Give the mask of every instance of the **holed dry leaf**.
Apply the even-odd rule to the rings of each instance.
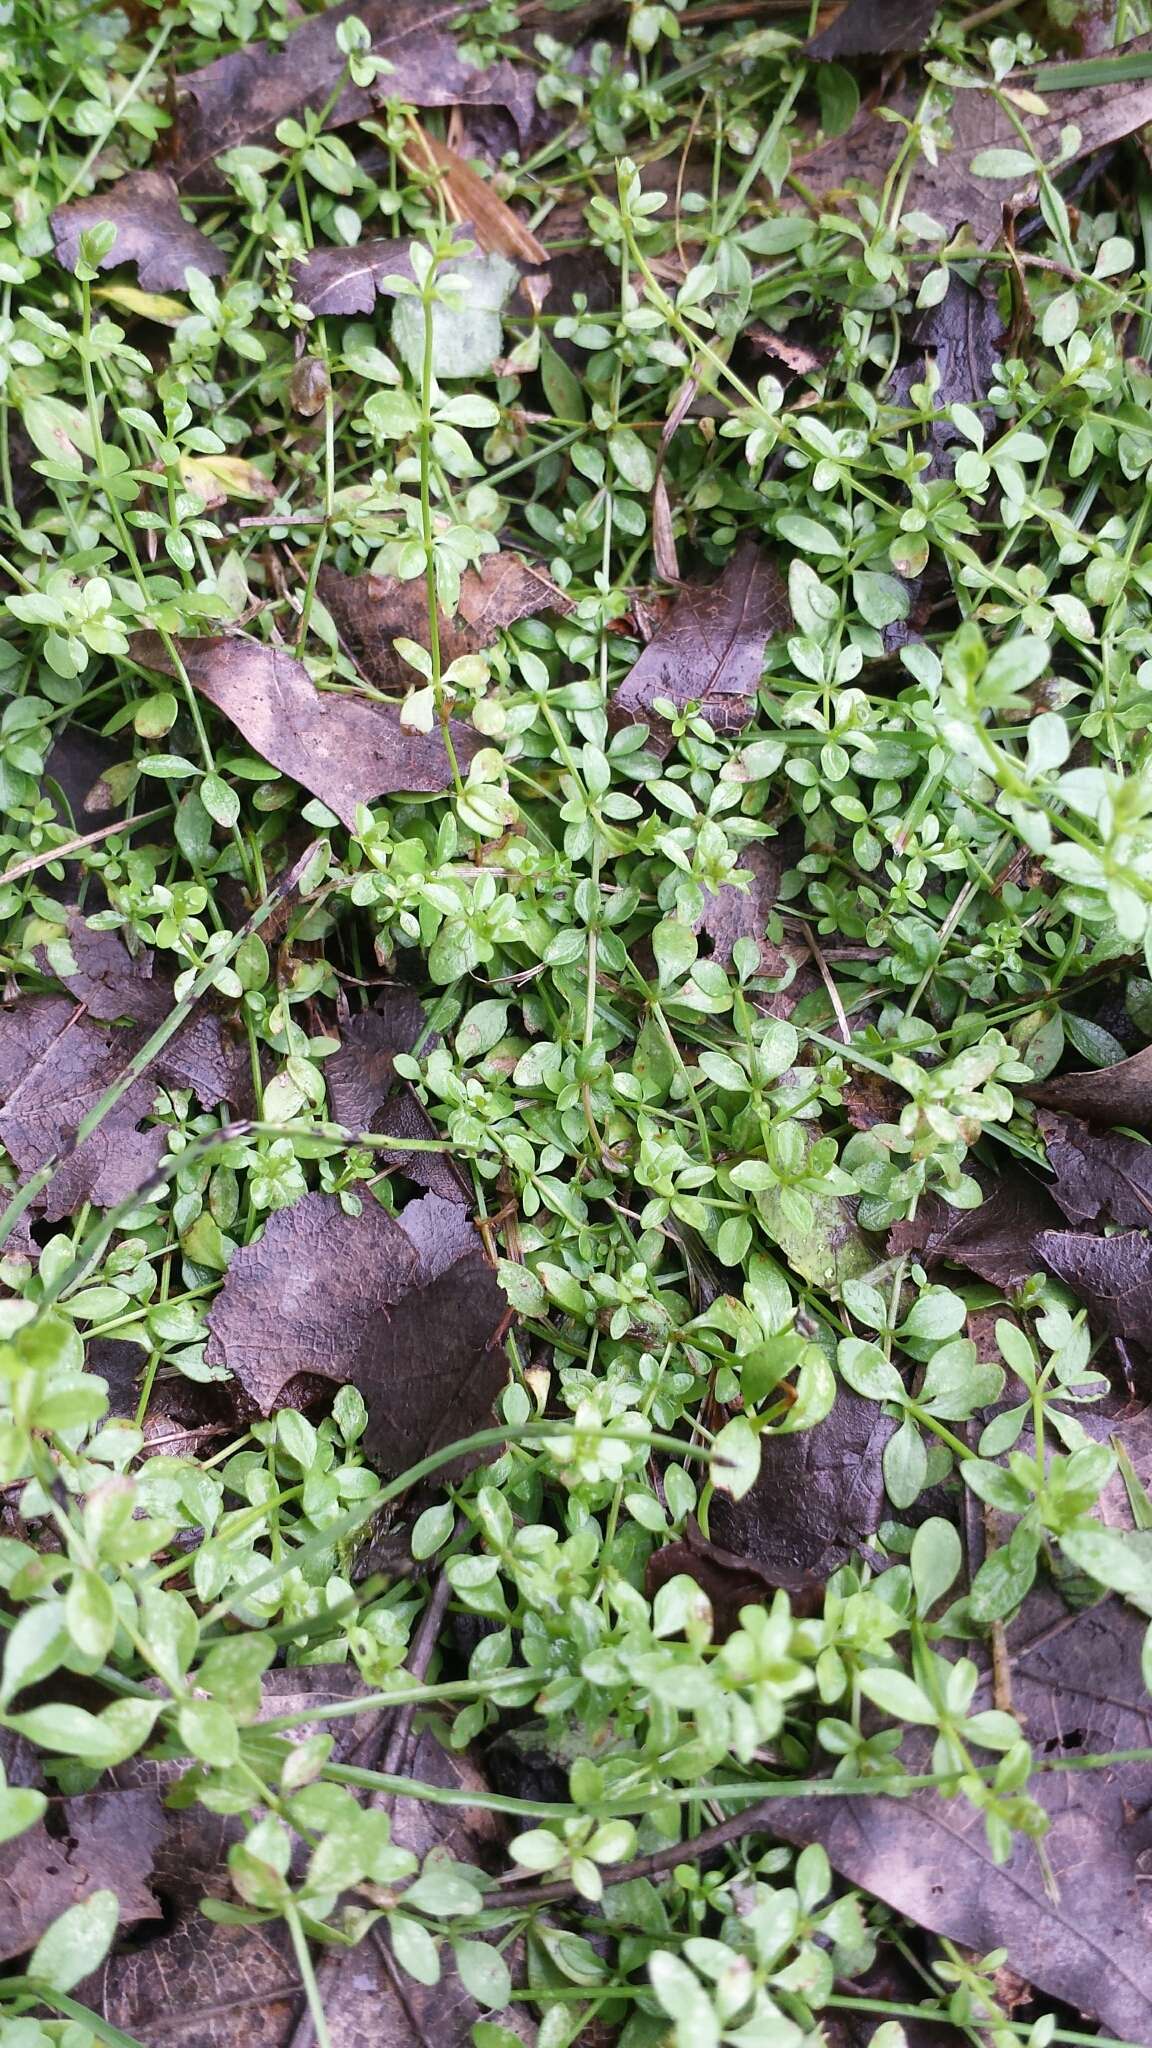
[[[295,296],[317,316],[329,314],[371,313],[378,294],[387,290],[384,280],[392,276],[413,280],[409,240],[370,239],[353,246],[319,246],[293,267]]]
[[[1152,1145],[1122,1136],[1097,1132],[1077,1119],[1041,1110],[1038,1120],[1055,1180],[1051,1194],[1070,1223],[1109,1223],[1146,1229],[1152,1226]]]
[[[75,201],[55,210],[51,222],[57,258],[71,272],[77,267],[81,234],[103,222],[111,222],[117,229],[115,244],[100,261],[99,268],[110,269],[125,263],[136,264],[140,285],[147,291],[185,288],[189,267],[213,277],[226,273],[229,259],[220,247],[182,215],[177,187],[166,172],[147,169],[130,173],[105,192]]]
[[[236,1253],[209,1315],[208,1361],[227,1365],[263,1414],[290,1400],[290,1382],[302,1374],[357,1385],[369,1406],[368,1450],[379,1466],[396,1471],[482,1425],[507,1374],[500,1339],[507,1305],[476,1231],[458,1204],[427,1193],[394,1219],[367,1196],[360,1216],[347,1216],[337,1197],[312,1193],[269,1219],[261,1239]]]
[[[905,209],[927,212],[950,233],[966,221],[982,246],[994,242],[1001,231],[1005,205],[1014,213],[1036,201],[1035,179],[1021,164],[1014,176],[989,177],[972,168],[988,150],[1009,151],[1018,158],[1027,154],[1019,131],[1026,130],[1028,149],[1049,163],[1060,151],[1066,129],[1078,131],[1074,161],[1122,141],[1152,119],[1152,80],[1131,82],[1118,92],[1112,83],[1064,90],[1050,83],[1043,98],[1047,110],[1042,116],[1004,98],[1007,93],[1030,87],[1030,75],[1012,73],[995,88],[956,91],[948,117],[951,146],[939,148],[935,164],[922,152],[914,161],[905,195]],[[869,106],[845,132],[818,147],[793,165],[798,185],[822,203],[855,180],[874,187],[882,184],[898,151],[906,146],[908,132],[902,120],[890,124]],[[917,83],[886,98],[885,106],[915,123],[921,90]],[[1123,46],[1126,53],[1143,53],[1152,47],[1152,37],[1139,37]],[[1050,78],[1060,67],[1046,67]]]
[[[325,118],[329,129],[367,118],[384,96],[412,105],[499,104],[508,106],[519,126],[526,122],[534,102],[534,77],[502,60],[481,72],[464,62],[447,28],[480,5],[480,0],[344,0],[298,26],[285,45],[257,41],[179,78],[173,171],[181,187],[197,192],[222,190],[224,180],[214,161],[219,155],[242,144],[273,143],[279,122],[335,100]],[[335,40],[337,27],[353,14],[368,27],[373,52],[386,58],[392,67],[371,90],[343,83],[347,63]]]
[[[1093,1122],[1111,1125],[1121,1124],[1139,1128],[1152,1123],[1152,1045],[1109,1067],[1070,1072],[1039,1084],[1033,1084],[1018,1091],[1036,1103]]]
[[[1033,1777],[1029,1790],[1048,1811],[1051,1827],[1042,1845],[1058,1890],[1051,1897],[1039,1848],[1021,1835],[1006,1865],[992,1863],[981,1813],[966,1802],[919,1793],[898,1801],[883,1797],[773,1801],[772,1829],[791,1842],[822,1842],[836,1871],[923,1926],[982,1954],[1003,1947],[1013,1969],[1047,1995],[1064,2000],[1128,2042],[1152,2040],[1152,1906],[1145,1877],[1152,1839],[1145,1766],[1129,1764],[1089,1772],[1048,1770]],[[1072,1617],[1046,1592],[1031,1599],[1011,1635],[1014,1703],[1038,1758],[1048,1764],[1095,1753],[1147,1748],[1152,1738],[1152,1709],[1140,1675],[1145,1619],[1113,1599]],[[931,1739],[913,1735],[902,1744],[901,1757],[912,1772],[930,1769]],[[973,1701],[973,1712],[991,1703],[987,1681]]]
[[[857,57],[909,52],[919,49],[927,36],[938,8],[938,0],[848,0],[837,17],[807,43],[806,55],[828,61],[840,61]]]
[[[799,1579],[823,1581],[875,1532],[887,1510],[881,1461],[885,1445],[895,1426],[879,1406],[840,1384],[832,1413],[812,1430],[796,1435],[766,1436],[761,1439],[761,1466],[756,1484],[739,1502],[717,1493],[710,1509],[710,1531],[719,1543],[785,1586]]]
[[[750,718],[769,640],[792,623],[785,588],[773,562],[754,541],[742,541],[716,583],[685,588],[611,701],[610,715],[615,726],[646,722],[653,751],[665,755],[673,742],[669,726],[653,708],[655,700],[668,699],[679,711],[694,700],[715,731],[737,733]]]
[[[431,793],[451,787],[451,766],[440,732],[425,734],[405,731],[396,708],[355,697],[318,691],[303,665],[283,650],[241,634],[181,641],[180,654],[189,678],[198,692],[229,718],[257,753],[321,800],[351,830],[357,805],[396,791]],[[147,631],[132,635],[132,657],[146,667],[171,675],[175,671],[159,634]],[[477,750],[477,735],[455,722],[451,733],[458,762],[464,768]]]
[[[161,1919],[163,1911],[150,1882],[164,1827],[164,1817],[157,1793],[149,1790],[96,1791],[73,1799],[50,1801],[43,1818],[26,1832],[0,1846],[0,1959],[9,1959],[30,1950],[57,1916],[101,1888],[118,1894],[120,1926]]]
[[[428,602],[424,582],[373,574],[353,577],[326,567],[318,579],[319,592],[338,629],[368,680],[381,690],[408,686],[413,672],[394,651],[394,641],[401,636],[427,647],[429,640]],[[440,647],[445,665],[463,654],[480,651],[492,645],[502,630],[518,621],[550,610],[562,616],[572,611],[572,602],[542,570],[511,550],[485,556],[479,568],[466,570],[461,579],[458,613],[454,621],[440,615]]]

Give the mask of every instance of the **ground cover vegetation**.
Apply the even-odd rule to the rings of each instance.
[[[733,0],[183,0],[171,6],[7,0],[0,12],[0,1854],[3,2048],[400,2048],[714,2048],[1002,2048],[1152,2040],[1152,1498],[1152,170],[1152,21],[1142,3]]]

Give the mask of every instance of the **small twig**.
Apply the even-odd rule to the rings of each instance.
[[[1012,1681],[1012,1664],[1008,1652],[1005,1627],[1001,1620],[994,1620],[990,1628],[990,1644],[992,1664],[994,1706],[1001,1711],[1014,1715]],[[996,1511],[985,1502],[983,1512],[986,1547],[986,1557],[991,1555],[998,1546],[995,1519]]]
[[[775,1801],[768,1799],[751,1806],[691,1838],[636,1858],[606,1873],[608,1883],[614,1886],[636,1878],[654,1876],[683,1862],[693,1864],[714,1851],[761,1829],[769,1829]],[[491,1890],[485,1897],[485,1906],[530,1910],[578,1896],[577,1889],[570,1879],[561,1879],[542,1885],[517,1885]]]
[[[0,885],[9,884],[55,861],[67,859],[70,855],[117,833],[128,833],[141,826],[156,822],[167,814],[169,806],[163,806],[128,819],[118,820],[65,842],[61,845],[28,858],[0,875]]]

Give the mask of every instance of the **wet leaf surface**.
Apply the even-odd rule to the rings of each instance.
[[[9,1960],[32,1948],[55,1917],[99,1889],[110,1888],[118,1895],[120,1927],[160,1920],[162,1911],[151,1882],[164,1829],[164,1814],[154,1790],[102,1790],[71,1799],[50,1801],[44,1818],[23,1834],[0,1846],[0,1959]]]
[[[303,666],[284,651],[243,635],[183,641],[179,652],[195,689],[229,719],[258,754],[317,797],[352,830],[357,805],[394,791],[433,792],[451,787],[451,768],[441,735],[405,732],[395,707],[337,693],[320,694]],[[147,632],[133,636],[133,656],[143,665],[167,674],[173,672],[160,636]],[[458,761],[464,767],[477,749],[477,736],[458,723],[451,728]]]
[[[52,216],[52,229],[58,261],[69,271],[77,267],[81,234],[109,220],[117,228],[115,243],[98,264],[103,271],[129,262],[136,266],[141,287],[147,291],[184,290],[189,267],[211,277],[225,274],[229,263],[224,251],[181,213],[178,189],[168,173],[150,169],[129,173],[112,187],[58,209]]]
[[[429,643],[428,607],[424,583],[379,575],[349,576],[328,568],[320,573],[319,588],[324,602],[367,679],[380,689],[408,688],[413,670],[394,652],[394,639],[402,636],[426,647]],[[443,664],[493,645],[502,630],[521,619],[549,612],[566,615],[572,604],[544,573],[520,555],[507,551],[485,556],[479,569],[467,569],[461,579],[459,609],[454,619],[440,618],[440,641]]]
[[[397,1470],[483,1425],[508,1369],[499,1339],[507,1304],[475,1230],[458,1203],[427,1193],[393,1219],[366,1194],[360,1216],[347,1216],[336,1197],[312,1193],[269,1219],[261,1239],[236,1253],[209,1316],[209,1362],[227,1365],[263,1414],[288,1401],[291,1381],[305,1374],[358,1386],[370,1408],[368,1448],[384,1469]]]
[[[787,596],[774,562],[753,541],[742,542],[719,579],[708,585],[683,589],[662,625],[615,693],[610,708],[614,725],[648,724],[652,749],[663,756],[673,742],[670,727],[653,707],[656,700],[669,700],[679,711],[692,701],[699,702],[704,718],[720,733],[738,732],[751,716],[769,639],[791,623]]]
[[[1003,1947],[1014,1970],[1042,1991],[1062,1999],[1127,2041],[1152,2038],[1152,1984],[1146,1965],[1152,1933],[1152,1904],[1144,1878],[1152,1837],[1144,1766],[1129,1763],[1106,1770],[1039,1772],[1030,1785],[1051,1819],[1044,1846],[1058,1892],[1050,1897],[1040,1854],[1021,1838],[1005,1866],[992,1863],[979,1812],[927,1793],[903,1799],[785,1800],[773,1806],[774,1829],[791,1842],[821,1841],[839,1873],[927,1927],[980,1953]],[[1144,1619],[1115,1600],[1070,1616],[1052,1594],[1041,1593],[1032,1598],[1010,1635],[1014,1700],[1041,1763],[1147,1746],[1152,1738],[1152,1710],[1140,1676]],[[900,1750],[912,1771],[928,1768],[929,1743],[911,1737]],[[991,1703],[982,1687],[972,1710]]]
[[[710,1533],[714,1540],[784,1585],[801,1577],[822,1581],[875,1532],[887,1511],[881,1463],[884,1446],[896,1426],[879,1407],[841,1384],[831,1415],[804,1434],[762,1437],[761,1471],[755,1485],[740,1502],[717,1493],[710,1509]]]

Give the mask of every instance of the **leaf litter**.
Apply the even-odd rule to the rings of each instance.
[[[29,1700],[44,1692],[66,1760],[99,1728],[109,1662],[156,1706],[168,1746],[52,1791],[42,1819],[0,1849],[13,1903],[0,1933],[12,1959],[48,1935],[62,1910],[81,1948],[110,1888],[121,1935],[78,1991],[113,2028],[212,2048],[719,2039],[726,1989],[757,1973],[786,1997],[792,2040],[846,2040],[851,1994],[936,2039],[942,2008],[886,1960],[878,1899],[913,1933],[936,1989],[968,1970],[983,2029],[1045,1997],[1136,2041],[1150,2031],[1140,1758],[1100,1763],[1113,1750],[1148,1752],[1149,1050],[1109,1067],[1022,1079],[1035,1003],[1093,1057],[1074,950],[1036,969],[1022,934],[1093,927],[1088,867],[1044,865],[1052,819],[1100,819],[1080,723],[1099,634],[1120,594],[1111,556],[1123,513],[1088,535],[1060,512],[1062,400],[1116,339],[1138,334],[1128,198],[1111,167],[1150,116],[1148,35],[1113,53],[1107,9],[1080,28],[1088,65],[1036,65],[1012,18],[950,95],[981,24],[911,0],[848,0],[804,44],[754,10],[340,5],[255,41],[179,31],[164,144],[135,128],[48,208],[57,266],[136,266],[140,286],[96,287],[156,375],[167,366],[206,418],[170,461],[195,513],[159,503],[156,470],[120,485],[115,402],[139,435],[149,376],[56,399],[46,312],[15,348],[4,494],[22,582],[12,619],[49,631],[45,699],[7,693],[0,729],[13,901],[0,1050],[0,1141],[15,1185],[56,1167],[3,1266],[6,1347],[26,1306],[86,1261],[90,1215],[141,1199],[94,1287],[64,1286],[61,1357],[86,1351],[112,1419],[91,1443],[83,1425],[43,1421],[35,1477],[6,1463],[2,1580],[26,1639],[65,1587],[67,1668],[46,1628]],[[725,89],[763,63],[796,67],[774,128],[717,130],[712,191],[693,216],[625,193],[655,132],[603,83],[639,57],[658,128],[666,42],[680,54],[715,48]],[[304,792],[343,827],[284,917],[133,1077],[83,1146],[76,1133],[176,1007],[176,979],[292,869]],[[1140,405],[1104,379],[1067,480],[1107,499],[1142,474]],[[778,1797],[683,1840],[671,1785],[818,1779],[819,1797]],[[441,683],[431,732],[409,731],[396,702],[413,685],[403,642],[441,675],[467,656],[491,702]],[[492,379],[490,440],[435,448],[443,384]],[[362,433],[359,379],[401,377],[412,432],[384,452]],[[794,1417],[789,1346],[818,1336],[828,1411]],[[415,246],[470,280],[468,310],[422,305]],[[1139,952],[1130,889],[1085,979],[1111,979]],[[20,776],[44,764],[67,856],[30,829]],[[181,822],[165,847],[136,836],[141,795],[175,786]],[[766,1242],[781,1280],[753,1341],[743,1274]],[[895,1767],[956,1779],[958,1728],[968,1801],[885,1788]],[[53,492],[83,488],[86,527],[62,586],[39,575],[77,516]],[[707,1919],[683,1914],[687,1863],[726,1859]],[[410,554],[451,563],[432,621],[427,576],[396,574],[398,504]],[[30,1715],[2,1731],[10,1783],[38,1780]],[[981,1006],[1000,1005],[1002,1041],[986,1074],[967,1069]],[[277,334],[241,276],[275,242]],[[491,1809],[503,1742],[525,1796],[516,1821]],[[147,676],[183,676],[216,718],[149,696]],[[932,1736],[972,1654],[972,1721]],[[834,245],[854,194],[867,258],[854,271]],[[108,1586],[133,1614],[162,1591],[125,1660]],[[468,772],[489,737],[505,752],[497,800]],[[894,1452],[924,1430],[922,1486],[904,1491]],[[1042,827],[1026,793],[1074,759]],[[310,514],[276,493],[324,465]],[[402,1477],[365,1543],[374,1474]],[[1028,745],[1027,775],[998,781],[997,748]],[[799,1893],[819,1944],[775,1919]],[[861,1724],[834,1720],[848,1664]],[[806,1047],[772,1072],[773,1026]],[[440,1456],[499,1421],[508,1441]],[[311,1842],[337,1876],[307,1893]],[[868,1796],[825,1795],[865,1766]]]

